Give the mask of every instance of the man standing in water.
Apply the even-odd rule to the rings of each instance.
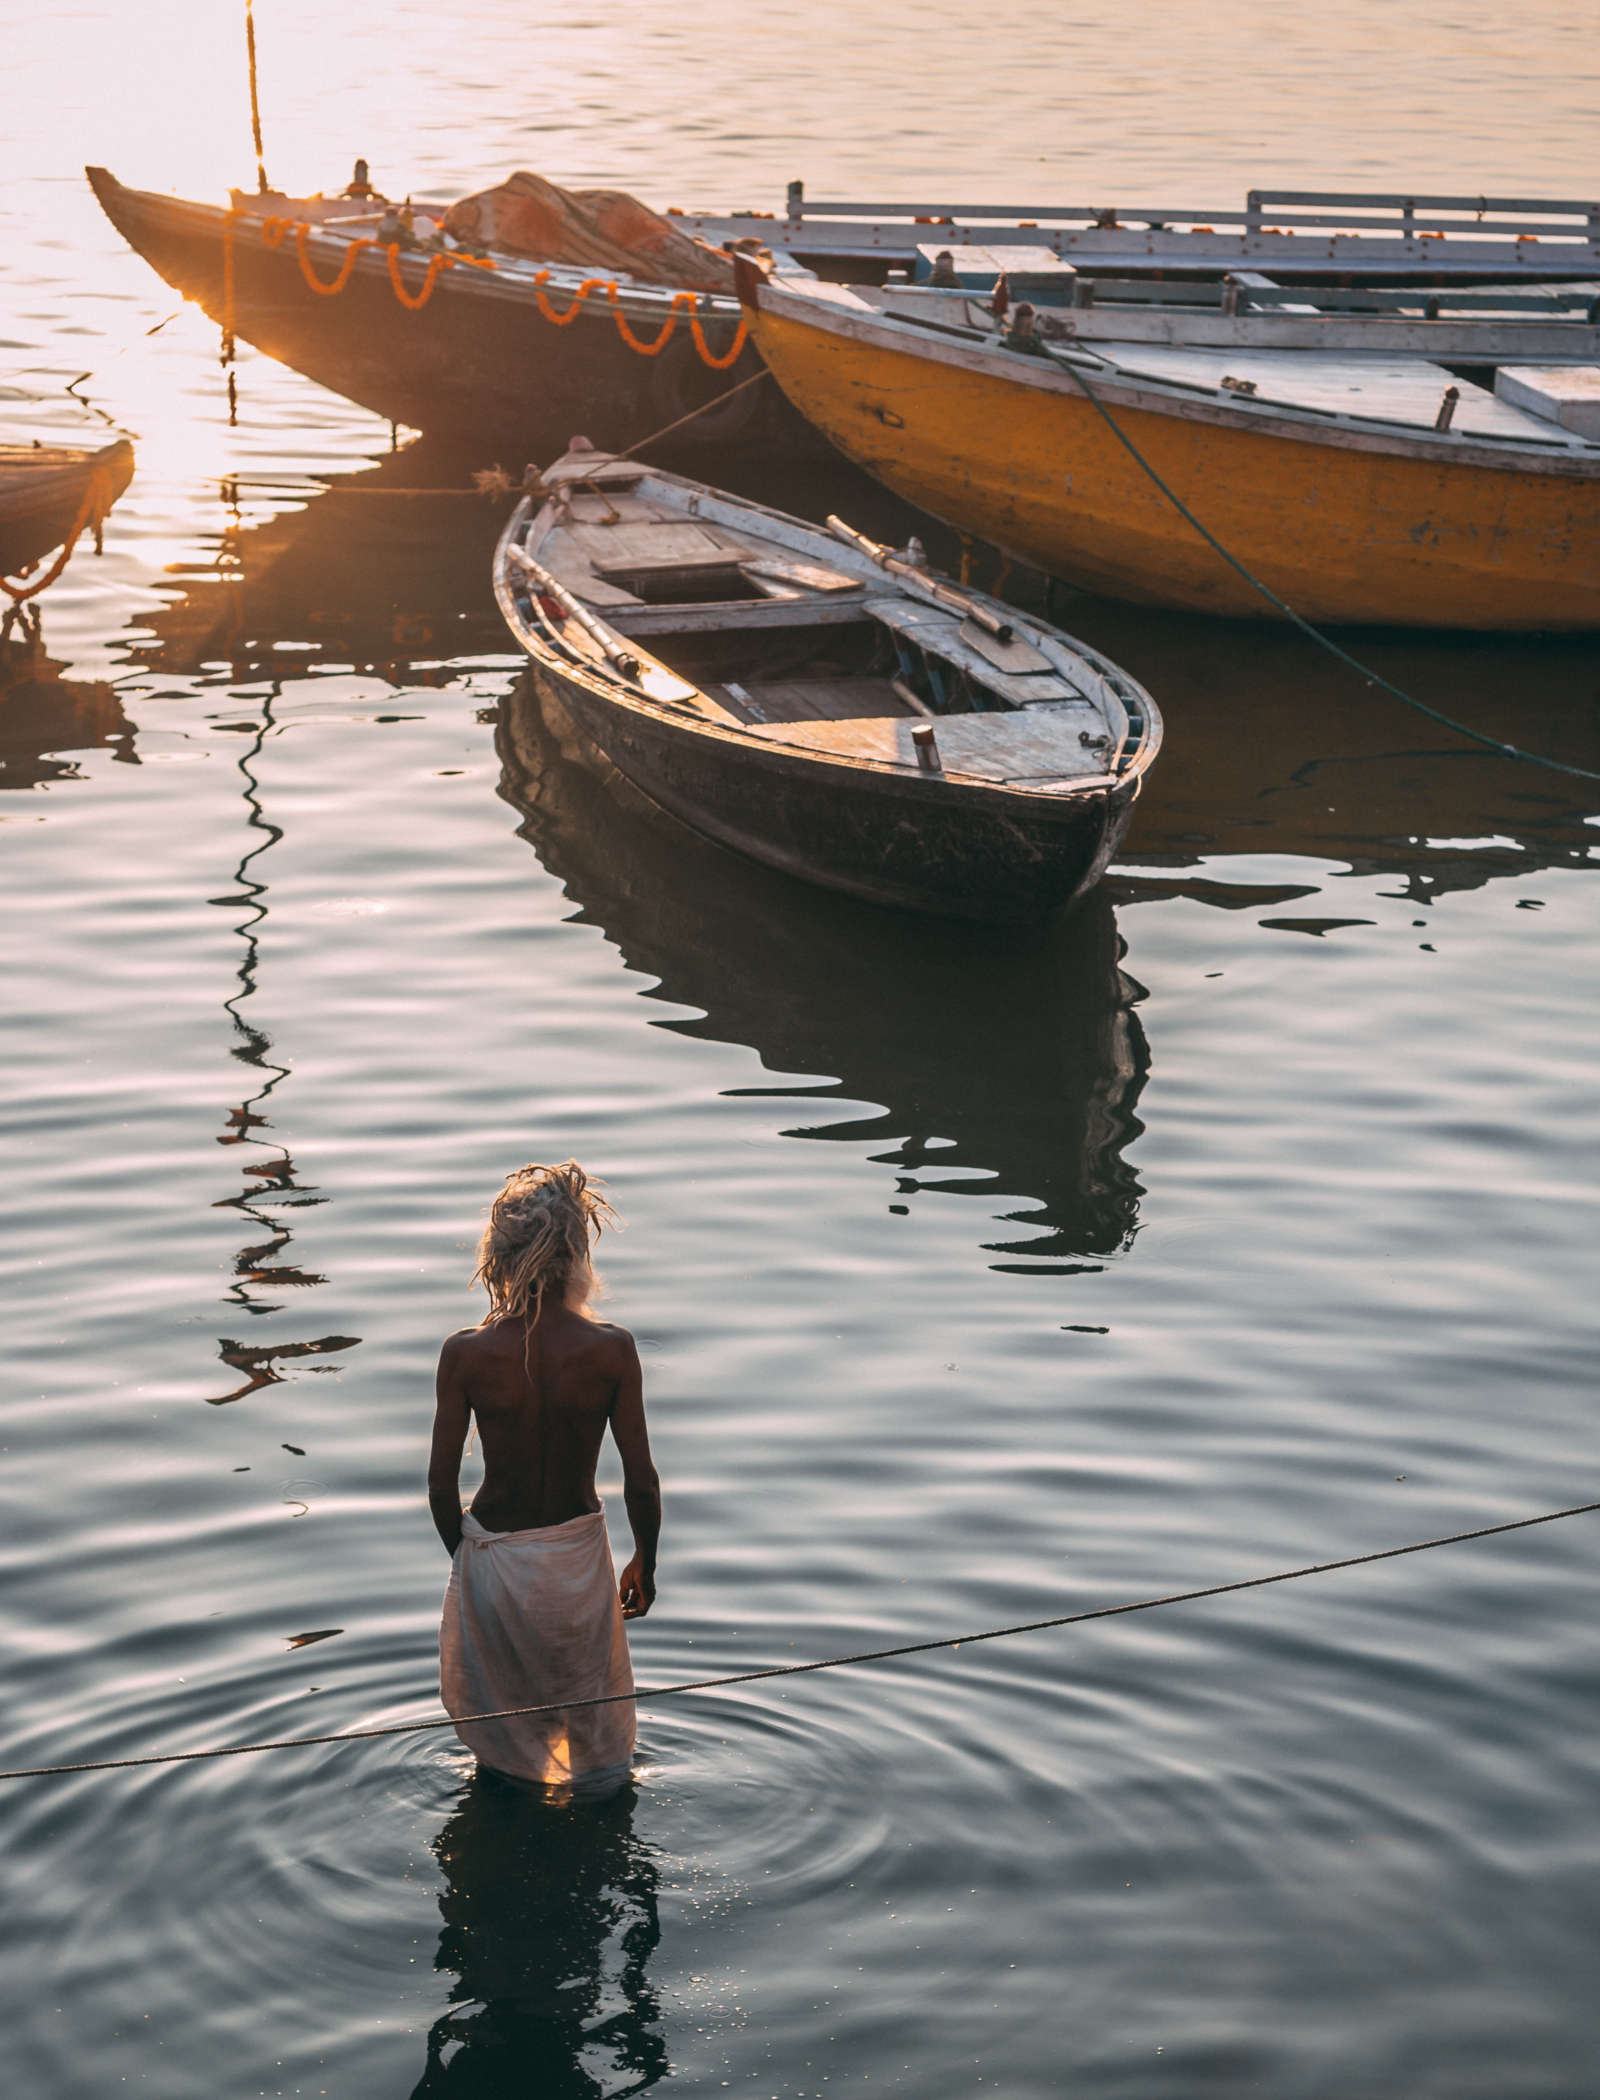
[[[653,1603],[661,1494],[649,1447],[637,1350],[627,1330],[594,1320],[586,1306],[596,1287],[590,1245],[613,1212],[580,1167],[571,1161],[556,1167],[528,1165],[511,1174],[492,1207],[475,1274],[491,1300],[482,1325],[450,1335],[441,1352],[428,1487],[433,1520],[452,1559],[441,1628],[441,1699],[453,1717],[601,1697],[609,1704],[457,1727],[481,1763],[516,1779],[606,1791],[626,1779],[635,1743],[633,1681],[623,1620],[644,1617]],[[594,1473],[608,1423],[620,1455],[635,1553],[617,1580]],[[461,1508],[459,1473],[470,1420],[475,1415],[482,1435],[484,1479],[468,1511]]]

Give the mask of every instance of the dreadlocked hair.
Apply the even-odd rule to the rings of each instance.
[[[479,1247],[473,1283],[482,1283],[490,1298],[483,1325],[517,1316],[536,1321],[547,1291],[554,1290],[564,1304],[577,1311],[598,1287],[591,1259],[591,1244],[608,1222],[616,1228],[620,1222],[595,1181],[573,1160],[554,1166],[527,1164],[511,1173],[493,1203]]]

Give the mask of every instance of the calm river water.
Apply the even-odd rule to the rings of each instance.
[[[505,1168],[574,1152],[608,1178],[629,1230],[605,1250],[611,1310],[641,1336],[668,1506],[660,1604],[633,1644],[646,1682],[788,1661],[1239,1577],[1593,1498],[1600,800],[1557,777],[1464,750],[1288,639],[1074,600],[1063,616],[1156,690],[1170,737],[1115,876],[1074,920],[1006,937],[880,916],[770,878],[608,799],[543,728],[488,597],[494,515],[459,497],[358,499],[347,490],[461,483],[476,460],[398,457],[373,419],[247,352],[230,430],[212,330],[117,240],[80,180],[81,162],[210,197],[251,175],[237,8],[82,3],[10,23],[0,262],[6,436],[132,429],[141,463],[98,559],[79,557],[44,603],[59,679],[0,700],[5,1296],[0,1628],[5,1765],[427,1716],[444,1566],[420,1491],[437,1339],[470,1318],[470,1245]],[[1595,2090],[1600,1528],[1569,1524],[1208,1605],[645,1710],[637,1790],[605,1809],[543,1810],[487,1792],[447,1734],[0,1789],[0,2003],[12,2089],[55,2099],[615,2095],[649,2090],[1207,2100],[1563,2100]],[[784,187],[1230,202],[1252,181],[1593,192],[1593,12],[1573,4],[1204,9],[867,5],[339,10],[268,0],[258,8],[268,169],[292,188],[343,181],[357,151],[392,188],[472,187],[519,163],[680,203],[777,204]],[[1375,638],[1374,661],[1443,708],[1600,766],[1600,654],[1593,644]]]

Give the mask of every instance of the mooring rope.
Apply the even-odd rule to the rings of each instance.
[[[1239,576],[1309,638],[1369,682],[1436,723],[1503,756],[1590,781],[1600,780],[1599,772],[1524,749],[1469,727],[1416,698],[1342,647],[1280,597],[1271,587],[1259,579],[1209,530],[1163,478],[1119,424],[1076,363],[1064,357],[1051,361],[1069,372],[1116,439],[1184,519]]]
[[[377,1739],[628,1702],[642,1702],[883,1662],[1148,1611],[1274,1585],[1545,1525],[1570,1517],[1600,1512],[1600,1502],[1589,1503],[1392,1547],[1266,1574],[1000,1627],[793,1664],[782,1665],[615,1694],[514,1708],[467,1716],[453,1716],[199,1750],[175,1751],[0,1770],[0,1781],[202,1761],[281,1750]]]

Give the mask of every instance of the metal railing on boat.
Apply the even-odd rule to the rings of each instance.
[[[1600,201],[1517,196],[1252,189],[1241,206],[1134,205],[811,199],[795,181],[779,214],[678,214],[689,228],[710,238],[755,237],[789,251],[839,260],[872,256],[895,262],[910,261],[918,245],[935,239],[953,246],[992,241],[1002,230],[1009,244],[1038,246],[1061,256],[1151,266],[1165,258],[1203,268],[1254,256],[1310,267],[1334,262],[1376,272],[1479,272],[1489,265],[1529,277],[1578,274],[1600,266]]]

